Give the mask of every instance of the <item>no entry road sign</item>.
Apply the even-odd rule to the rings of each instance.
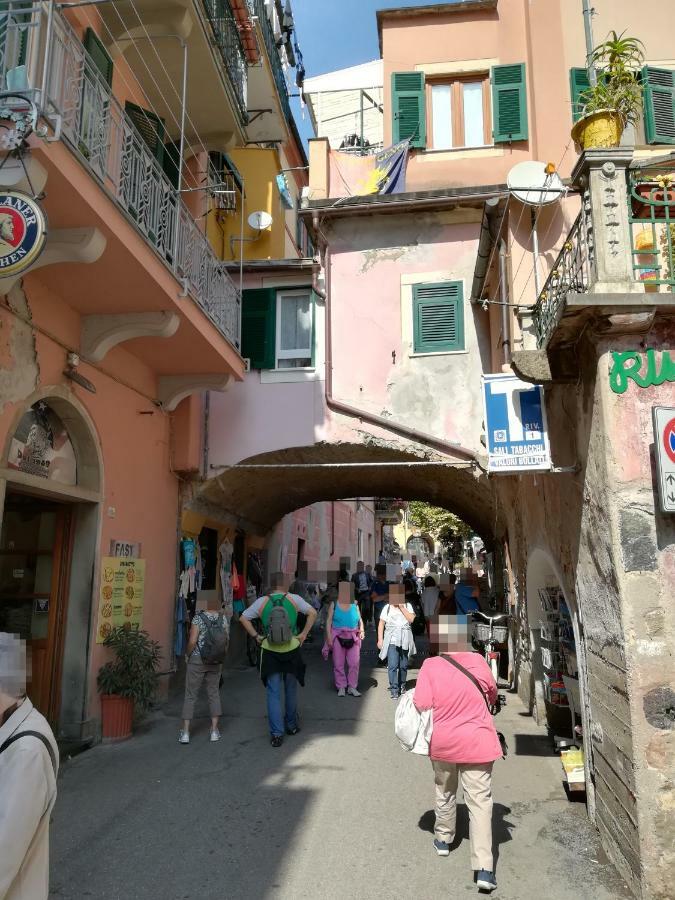
[[[660,503],[660,507],[663,512],[675,512],[675,408],[661,407],[653,407],[656,464]]]

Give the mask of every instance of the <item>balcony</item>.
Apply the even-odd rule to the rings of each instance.
[[[243,122],[247,120],[247,62],[236,21],[228,0],[202,0],[205,12],[213,33],[213,37],[224,67],[228,73]]]
[[[593,333],[605,334],[622,329],[639,331],[642,323],[650,323],[660,312],[673,311],[675,300],[675,154],[660,158],[634,159],[629,147],[612,150],[596,150],[584,152],[576,167],[571,180],[582,190],[582,209],[566,239],[531,312],[522,316],[527,350],[528,338],[540,351],[571,348],[588,328]]]
[[[62,139],[108,195],[226,339],[238,350],[240,342],[240,297],[222,262],[216,258],[207,239],[151,150],[153,124],[149,118],[142,129],[131,120],[91,60],[71,25],[52,5],[36,4],[1,15],[0,24],[0,89],[18,93],[34,102],[40,119],[47,122],[53,132],[53,139]]]
[[[260,65],[251,66],[248,73],[249,85],[249,110],[251,114],[247,132],[250,141],[281,140],[286,126],[293,122],[286,76],[280,53],[280,40],[268,15],[268,8],[264,0],[247,0],[250,15],[257,19],[256,32],[258,44],[262,52]]]

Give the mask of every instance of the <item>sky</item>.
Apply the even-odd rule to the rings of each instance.
[[[434,0],[293,0],[292,5],[297,37],[302,54],[307,78],[379,58],[379,48],[375,13],[377,9],[427,5]],[[306,109],[303,116],[299,100],[295,97],[292,102],[296,120],[302,137],[305,141],[313,135],[308,113]]]

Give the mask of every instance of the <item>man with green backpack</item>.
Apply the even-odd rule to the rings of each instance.
[[[260,673],[267,692],[267,710],[272,747],[281,747],[284,731],[290,735],[298,734],[299,729],[297,722],[297,682],[304,686],[305,666],[300,649],[313,625],[317,614],[313,607],[301,597],[286,591],[283,576],[277,573],[272,580],[272,589],[269,594],[259,598],[238,619],[246,631],[261,644]],[[303,630],[299,634],[297,628],[299,612],[307,617]],[[262,624],[263,634],[259,634],[252,623],[257,618]],[[285,716],[282,711],[282,684],[285,696]]]

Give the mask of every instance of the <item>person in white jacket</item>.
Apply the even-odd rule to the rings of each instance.
[[[0,631],[0,900],[47,900],[49,889],[49,819],[56,797],[56,778],[59,762],[58,749],[50,726],[26,696],[26,645],[18,636]]]

